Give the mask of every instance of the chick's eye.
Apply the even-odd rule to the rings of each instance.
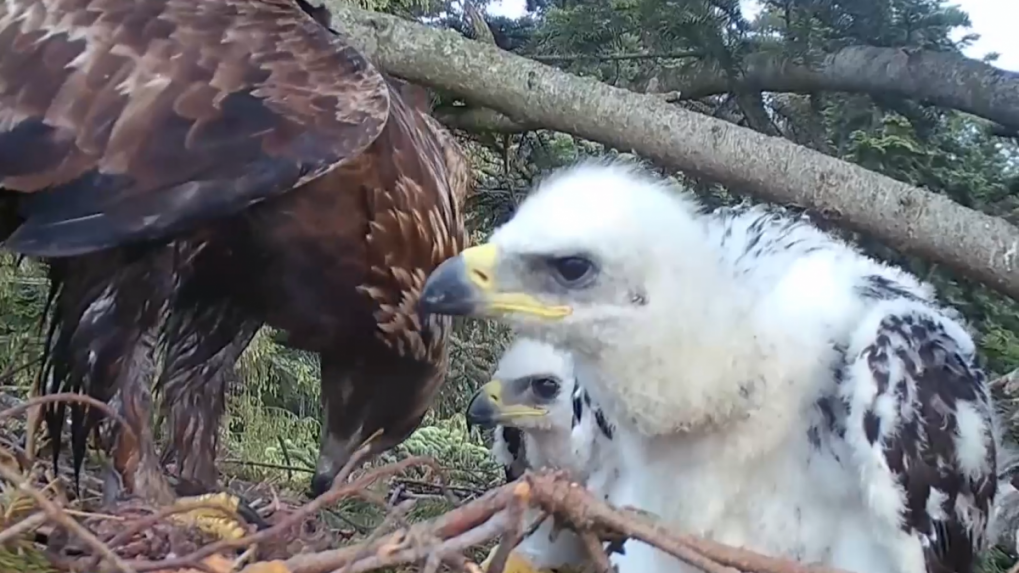
[[[556,258],[551,261],[552,266],[564,282],[569,283],[575,283],[580,281],[586,277],[593,271],[594,267],[592,262],[582,257],[574,256]]]
[[[540,398],[547,399],[552,399],[558,394],[559,388],[559,382],[552,378],[537,378],[531,381],[531,387],[534,394]]]

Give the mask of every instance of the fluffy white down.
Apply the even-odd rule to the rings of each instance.
[[[599,263],[604,282],[569,299],[574,313],[557,322],[516,315],[507,320],[519,331],[572,351],[579,380],[618,428],[614,444],[625,470],[611,501],[658,514],[681,530],[764,552],[864,573],[919,573],[925,570],[925,548],[938,543],[937,532],[924,536],[903,527],[906,495],[882,450],[899,439],[897,432],[923,414],[913,407],[919,382],[907,376],[904,365],[918,338],[880,339],[890,326],[917,321],[969,372],[975,345],[954,314],[936,305],[932,288],[904,272],[872,260],[800,219],[771,215],[765,207],[742,207],[705,215],[691,196],[627,166],[589,162],[560,172],[544,181],[490,240],[505,255],[591,253]],[[984,401],[960,398],[949,405],[959,426],[950,445],[953,463],[976,482],[993,473],[992,436]],[[617,560],[622,573],[686,570],[684,565],[646,546],[629,544],[626,556]],[[963,527],[979,539],[986,527],[986,515],[962,505],[968,501],[961,496],[952,511],[963,514]],[[819,399],[842,399],[841,432],[825,430]],[[876,340],[892,350],[882,372],[866,365]],[[942,492],[933,488],[925,508],[934,521],[945,517]],[[904,388],[905,397],[884,390],[880,377]],[[867,424],[876,419],[881,431],[872,440]],[[869,285],[878,292],[872,296],[860,290]]]
[[[570,397],[576,385],[572,358],[569,354],[539,340],[518,336],[506,349],[500,358],[492,377],[505,382],[540,375],[549,375],[562,382],[562,388],[554,401],[547,405],[548,414],[541,417],[527,417],[514,420],[512,425],[523,432],[528,468],[554,467],[577,472],[581,469],[573,465],[570,438],[572,414]]]
[[[492,378],[506,381],[541,375],[551,375],[562,382],[562,387],[554,402],[548,406],[548,414],[540,418],[522,418],[513,424],[523,433],[526,467],[532,469],[551,468],[568,470],[577,482],[587,485],[590,479],[597,491],[608,486],[618,473],[618,464],[611,439],[598,428],[592,410],[597,407],[585,405],[578,393],[572,358],[569,353],[534,338],[517,337],[500,359]],[[514,550],[526,556],[536,568],[542,569],[583,564],[587,558],[581,539],[566,529],[554,534],[552,520],[546,520]],[[500,426],[496,428],[492,451],[497,460],[508,468],[514,461]],[[575,424],[574,417],[578,408],[588,414]],[[527,521],[537,518],[538,511],[528,511]]]

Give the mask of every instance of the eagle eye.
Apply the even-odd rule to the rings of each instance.
[[[559,391],[560,385],[559,381],[554,378],[548,377],[539,377],[531,380],[531,388],[533,393],[538,397],[545,400],[550,400],[555,398]]]
[[[558,279],[567,286],[575,286],[593,274],[595,268],[594,263],[584,257],[576,256],[567,256],[565,257],[558,257],[551,260],[550,265],[558,276]]]

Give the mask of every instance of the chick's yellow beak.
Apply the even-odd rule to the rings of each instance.
[[[420,313],[479,317],[515,313],[526,314],[548,319],[555,319],[567,316],[571,313],[571,307],[560,305],[547,305],[528,293],[501,291],[497,281],[499,262],[498,248],[491,244],[484,244],[466,249],[457,256],[446,260],[433,271],[424,285],[418,307]]]
[[[547,409],[520,404],[507,403],[503,396],[503,383],[497,379],[493,379],[478,390],[472,397],[468,407],[466,415],[468,425],[477,425],[485,428],[489,428],[499,424],[507,424],[512,425],[513,420],[521,418],[546,416]]]

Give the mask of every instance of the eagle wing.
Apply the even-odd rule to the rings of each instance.
[[[162,239],[204,220],[230,214],[320,176],[370,146],[387,122],[390,100],[384,77],[353,47],[311,17],[291,0],[9,0],[0,4],[0,187],[18,194],[21,225],[5,242],[8,249],[36,256],[71,256],[134,241]]]
[[[374,148],[367,151],[364,158],[371,176],[360,179],[367,192],[368,216],[367,248],[368,276],[359,290],[372,299],[378,307],[375,317],[379,327],[377,338],[403,355],[442,364],[447,360],[441,343],[448,328],[449,319],[431,317],[426,325],[417,312],[417,301],[425,281],[432,270],[445,260],[458,254],[466,243],[463,221],[463,204],[472,180],[465,154],[455,139],[423,109],[397,92],[391,95],[390,129],[381,135],[376,146],[388,145],[395,149],[415,149],[415,154],[374,152]],[[352,163],[343,170],[355,171],[358,167]]]
[[[855,334],[847,355],[849,362],[840,389],[849,413],[845,437],[860,471],[865,498],[879,521],[888,527],[886,538],[906,570],[972,572],[976,555],[986,544],[986,528],[997,486],[995,424],[985,376],[976,362],[974,343],[961,325],[929,302],[900,290],[878,302]],[[907,542],[909,538],[920,540],[919,548]]]

